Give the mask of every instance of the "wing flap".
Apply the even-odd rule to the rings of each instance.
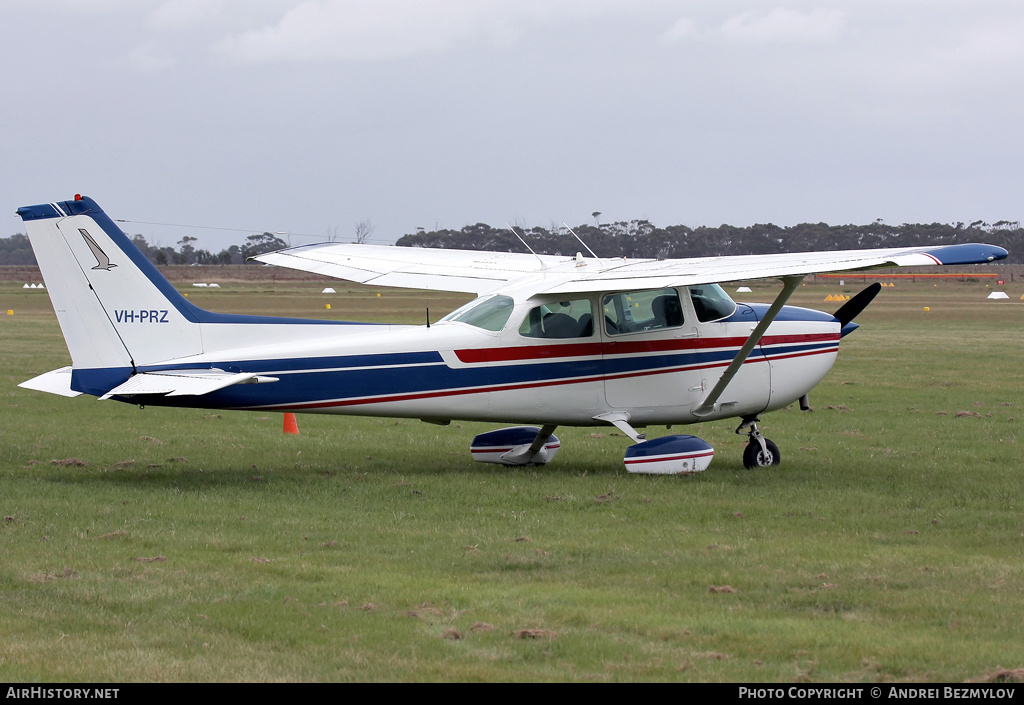
[[[147,372],[136,374],[120,385],[110,390],[99,399],[106,399],[115,396],[155,395],[178,396],[202,396],[236,384],[277,382],[278,378],[263,376],[253,373],[231,373],[216,369],[197,369],[193,370],[171,370],[156,372]]]

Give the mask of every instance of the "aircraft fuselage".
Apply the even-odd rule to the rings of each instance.
[[[438,421],[463,420],[570,425],[598,425],[597,416],[618,411],[627,412],[632,424],[686,424],[709,419],[753,415],[787,406],[813,388],[830,371],[838,352],[839,324],[831,314],[787,306],[738,373],[715,413],[699,419],[693,414],[767,307],[763,305],[738,304],[734,313],[723,320],[699,323],[682,296],[685,318],[681,326],[612,336],[599,328],[586,338],[542,339],[522,337],[517,323],[536,301],[518,304],[504,329],[492,332],[457,321],[424,326],[357,325],[331,327],[298,324],[273,330],[277,336],[287,332],[289,340],[232,350],[230,354],[205,354],[139,367],[138,372],[204,367],[276,377],[274,384],[234,385],[199,398],[152,395],[116,398],[137,404],[419,418]],[[82,384],[95,374],[104,377],[95,389],[107,389],[131,375],[131,368],[75,371]]]

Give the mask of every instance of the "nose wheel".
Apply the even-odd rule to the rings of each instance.
[[[744,419],[735,432],[739,435],[747,435],[749,439],[748,443],[743,452],[743,465],[748,469],[778,465],[781,458],[778,446],[770,440],[763,437],[757,426],[759,419],[756,417]]]

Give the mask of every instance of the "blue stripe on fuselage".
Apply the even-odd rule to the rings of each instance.
[[[782,307],[775,320],[779,322],[817,322],[821,323],[838,322],[834,315],[812,309],[788,305]],[[770,307],[770,304],[753,303],[744,305],[754,310],[758,321],[762,320]]]

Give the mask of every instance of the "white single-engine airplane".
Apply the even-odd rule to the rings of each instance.
[[[475,293],[479,297],[431,325],[383,325],[222,314],[200,309],[179,294],[92,199],[76,196],[73,200],[19,208],[74,364],[39,376],[19,386],[69,396],[84,394],[142,405],[403,417],[445,424],[453,419],[525,424],[478,435],[470,447],[475,460],[513,465],[549,463],[559,448],[555,427],[613,425],[634,441],[623,459],[629,472],[673,474],[703,471],[712,460],[713,448],[695,435],[671,435],[647,441],[636,429],[655,424],[689,424],[733,417],[741,420],[736,432],[751,437],[742,458],[747,468],[778,464],[780,450],[758,431],[759,415],[801,401],[828,372],[836,359],[840,338],[858,326],[851,321],[875,297],[880,285],[870,286],[832,314],[784,305],[806,274],[900,266],[987,263],[1007,257],[1006,249],[985,244],[665,260],[551,256],[331,243],[291,248],[257,257],[262,262],[372,285]],[[717,282],[779,277],[784,286],[772,305],[734,303]]]

